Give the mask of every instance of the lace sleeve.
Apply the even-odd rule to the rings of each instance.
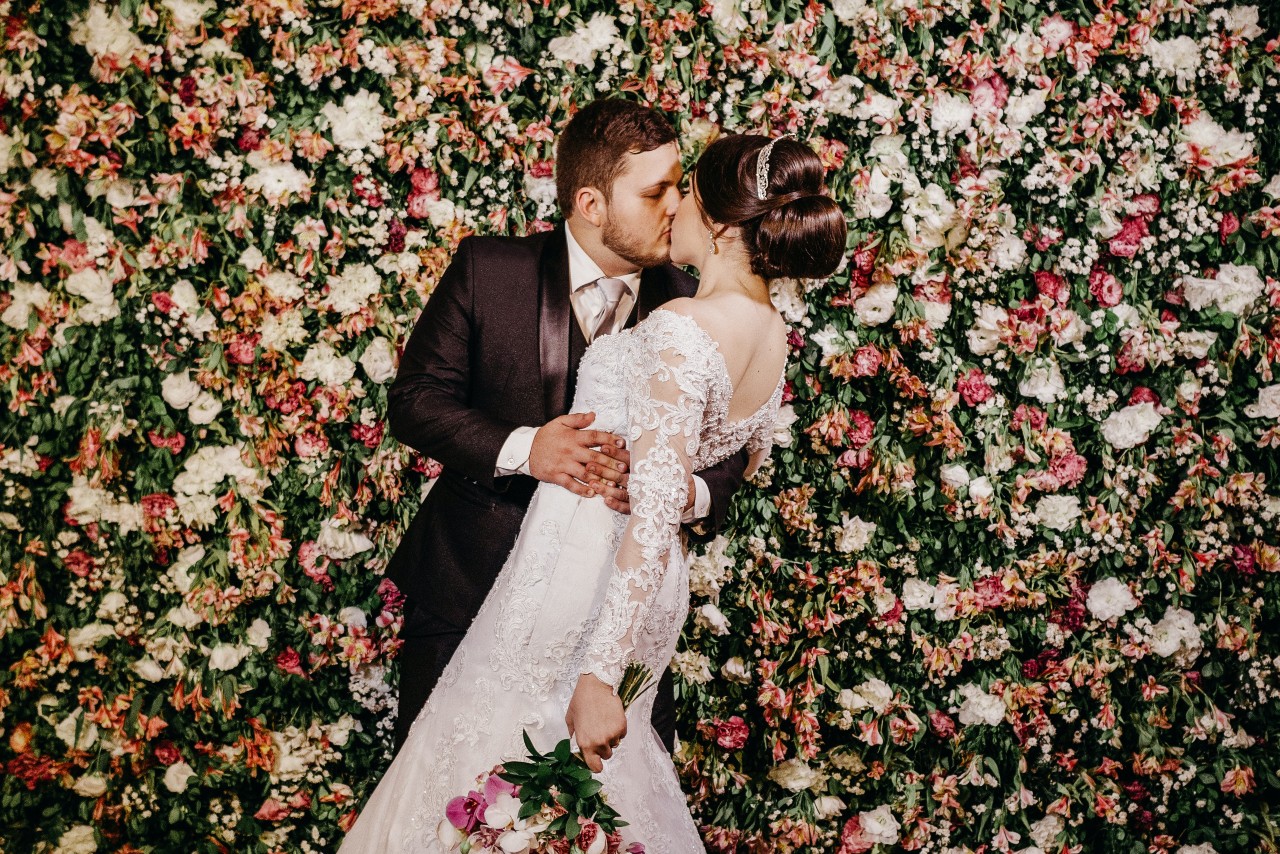
[[[691,460],[696,454],[708,396],[709,380],[705,346],[700,346],[695,323],[686,317],[687,325],[679,325],[655,312],[648,327],[638,327],[637,368],[628,380],[627,407],[629,422],[628,440],[632,469],[629,481],[631,514],[619,547],[601,611],[587,645],[584,669],[616,688],[635,648],[633,633],[644,621],[654,596],[660,588],[672,548],[680,549],[679,526],[687,498]]]

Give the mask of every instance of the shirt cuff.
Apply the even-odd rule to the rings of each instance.
[[[495,477],[503,477],[519,474],[530,475],[529,461],[532,444],[537,431],[535,427],[523,426],[515,429],[509,436],[500,451],[495,469]]]
[[[682,519],[682,524],[690,524],[708,516],[710,512],[711,501],[708,487],[704,480],[698,475],[692,475],[695,493],[693,506],[686,511]]]

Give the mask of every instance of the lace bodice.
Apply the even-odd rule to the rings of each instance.
[[[596,340],[583,357],[573,411],[595,411],[595,428],[626,435],[631,455],[631,515],[627,519],[604,603],[587,645],[584,669],[615,687],[628,661],[636,658],[637,632],[645,630],[653,597],[680,547],[678,528],[688,496],[688,474],[716,464],[746,446],[752,454],[769,449],[783,386],[782,376],[770,398],[753,415],[735,422],[728,417],[734,388],[717,341],[691,317],[660,308],[633,329]]]

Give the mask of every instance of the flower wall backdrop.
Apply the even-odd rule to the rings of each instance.
[[[921,0],[570,2],[124,0],[116,4],[0,2],[0,659],[0,848],[11,851],[332,851],[388,759],[400,601],[379,573],[439,465],[401,448],[384,429],[385,393],[402,342],[461,236],[544,229],[555,216],[551,142],[575,106],[607,93],[644,99],[672,115],[690,162],[717,129],[797,133],[821,152],[853,227],[848,264],[831,282],[778,282],[795,354],[774,461],[739,497],[730,533],[694,562],[694,613],[677,663],[685,742],[677,758],[712,851],[1276,851],[1280,662],[1280,202],[1280,29],[1267,8],[1187,1]]]

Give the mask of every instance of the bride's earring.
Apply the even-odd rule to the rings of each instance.
[[[708,234],[709,242],[708,251],[712,254],[718,254],[718,246],[716,242],[716,238],[713,230],[708,228]]]

